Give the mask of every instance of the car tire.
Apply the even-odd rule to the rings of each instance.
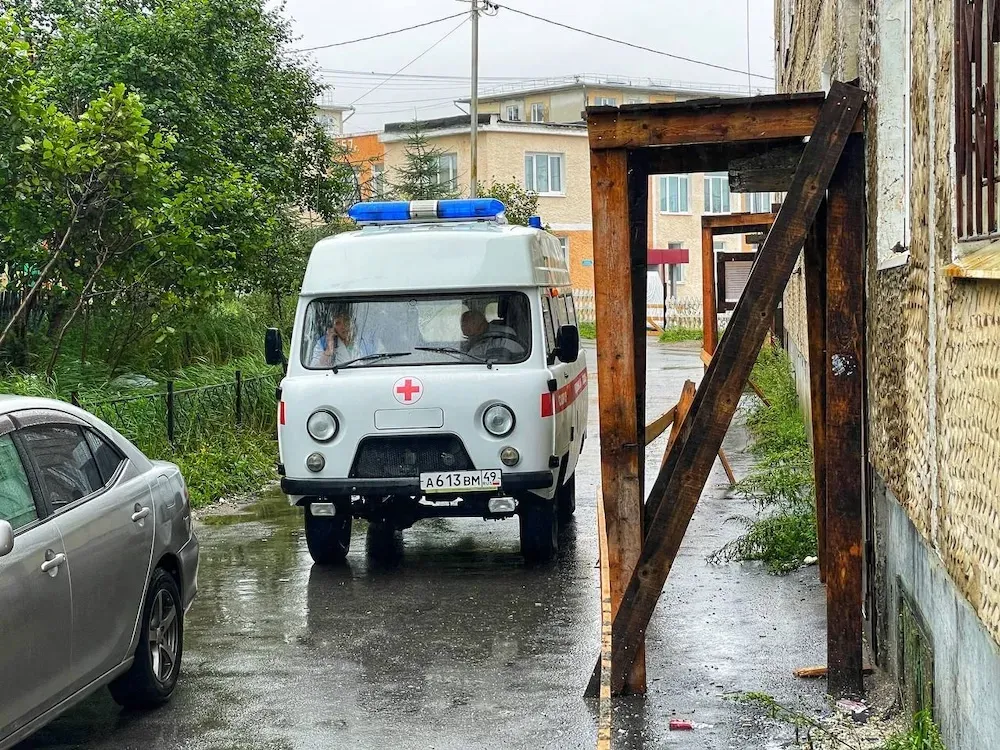
[[[143,606],[140,635],[132,666],[127,672],[110,683],[109,689],[114,700],[123,707],[148,709],[158,706],[169,700],[176,686],[180,671],[183,647],[183,607],[177,583],[171,574],[162,568],[155,568]]]
[[[393,523],[386,521],[373,521],[368,524],[366,543],[367,555],[376,560],[395,560],[402,554],[402,533]]]
[[[576,506],[575,477],[575,473],[564,483],[558,489],[556,495],[559,521],[564,523],[569,521],[575,513]]]
[[[520,546],[523,557],[530,562],[544,562],[552,559],[558,549],[558,519],[555,501],[538,498],[521,501],[519,513],[520,533]]]
[[[351,541],[352,523],[351,515],[338,504],[336,516],[313,516],[310,508],[306,505],[304,517],[305,533],[308,550],[315,563],[322,565],[331,565],[343,563],[348,553]]]

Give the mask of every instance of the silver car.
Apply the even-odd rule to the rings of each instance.
[[[185,482],[175,464],[150,460],[120,434],[87,412],[54,400],[0,396],[0,750],[9,748],[100,687],[108,685],[115,700],[128,707],[150,707],[168,700],[176,685],[181,664],[184,616],[197,590],[198,551]]]

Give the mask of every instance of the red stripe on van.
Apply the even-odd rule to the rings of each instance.
[[[281,401],[279,404],[279,411],[278,420],[280,425],[285,425],[285,401]]]
[[[568,408],[585,389],[588,382],[587,373],[585,369],[571,381],[553,393],[542,393],[541,416],[546,417],[552,416]]]

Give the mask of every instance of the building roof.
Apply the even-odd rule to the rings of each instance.
[[[612,88],[633,91],[637,93],[663,93],[683,95],[689,97],[713,96],[717,97],[744,96],[748,93],[746,87],[742,85],[698,83],[643,77],[630,77],[607,75],[577,75],[513,82],[479,94],[479,101],[490,102],[518,98],[531,94],[549,93],[580,88]],[[773,88],[756,86],[753,94],[771,93]],[[456,100],[462,103],[469,103],[469,98]]]
[[[585,122],[569,123],[508,121],[493,113],[481,113],[478,118],[479,128],[484,132],[528,132],[538,134],[586,135],[587,127]],[[470,130],[470,115],[425,120],[388,123],[384,126],[384,132],[380,140],[388,142],[404,140],[415,125],[425,134],[441,135],[443,131],[448,134],[460,134]]]

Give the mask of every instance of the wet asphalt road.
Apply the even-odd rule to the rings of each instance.
[[[600,647],[595,495],[599,472],[595,376],[591,380],[591,430],[579,471],[577,520],[562,535],[558,561],[530,568],[518,556],[517,521],[437,520],[421,522],[406,532],[400,559],[381,564],[366,557],[364,523],[356,524],[348,566],[334,570],[311,566],[298,513],[273,494],[239,517],[207,516],[197,529],[202,545],[199,597],[187,619],[181,683],[171,703],[150,714],[122,712],[102,690],[19,746],[16,750],[91,748],[104,750],[394,748],[584,748],[596,745],[596,704],[581,697]],[[721,465],[716,465],[647,634],[648,697],[622,700],[615,706],[614,748],[775,748],[785,746],[790,730],[760,722],[755,713],[722,695],[738,691],[764,691],[792,706],[819,707],[823,684],[795,681],[792,668],[825,662],[825,607],[814,567],[777,579],[753,564],[708,565],[705,557],[739,532],[726,518],[747,508],[728,493]],[[655,417],[675,402],[685,379],[699,380],[702,370],[696,346],[650,346],[648,414]],[[725,444],[738,478],[746,473],[751,458],[742,452],[742,431],[734,428]],[[649,447],[647,473],[652,482],[665,444],[665,436]],[[709,726],[690,732],[669,732],[669,718],[689,719]],[[593,376],[596,356],[587,351]]]

